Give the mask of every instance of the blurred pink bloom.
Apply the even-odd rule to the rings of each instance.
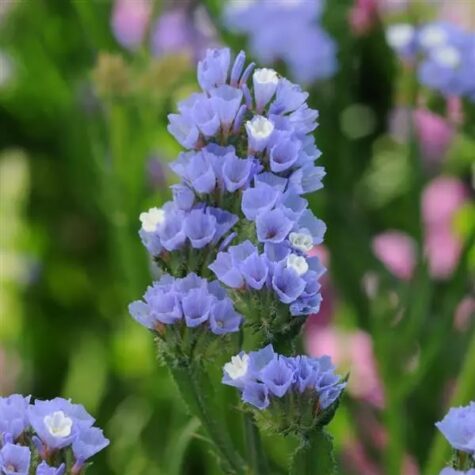
[[[447,98],[446,104],[448,120],[453,124],[460,125],[463,123],[464,118],[463,107],[463,103],[460,97],[456,96],[451,96]]]
[[[442,0],[439,9],[439,17],[440,19],[457,25],[469,31],[475,29],[475,5],[473,2],[469,1]]]
[[[355,0],[355,2],[349,13],[349,23],[355,35],[363,35],[369,32],[378,20],[378,0]]]
[[[348,470],[350,470],[352,474],[377,475],[382,475],[382,472],[378,466],[368,455],[363,444],[357,440],[353,440],[345,445],[343,452],[344,460]]]
[[[416,247],[412,238],[403,232],[392,230],[394,231],[387,231],[376,236],[373,240],[372,244],[373,252],[386,267],[386,268],[398,278],[402,280],[410,280],[413,273],[416,261]]]
[[[459,260],[462,248],[462,244],[459,238],[454,236],[449,226],[431,227],[426,231],[425,244],[425,254],[427,258],[429,266],[429,272],[433,278],[442,280],[450,277],[455,269]]]
[[[136,49],[142,44],[152,11],[152,5],[150,0],[116,0],[113,11],[112,18],[112,30],[118,42],[124,47],[132,50]]]
[[[306,337],[306,344],[308,353],[313,356],[330,355],[337,366],[346,366],[351,372],[351,377],[349,383],[349,392],[355,397],[366,401],[377,407],[384,407],[384,398],[382,386],[377,371],[371,338],[366,332],[359,330],[352,332],[344,332],[332,327],[314,327],[307,328]]]
[[[423,156],[430,162],[437,164],[444,158],[453,139],[454,135],[454,131],[451,125],[442,117],[429,111],[428,109],[422,108],[418,108],[414,113],[415,128],[420,144]]]
[[[460,302],[456,310],[455,315],[455,319],[454,323],[457,330],[463,332],[468,330],[475,319],[475,298],[471,296],[467,296]]]
[[[454,213],[467,201],[468,195],[467,191],[463,183],[455,177],[440,176],[429,183],[423,192],[422,199],[422,217],[426,226],[441,226],[446,228],[450,228]]]
[[[204,54],[206,49],[214,44],[213,39],[215,33],[212,25],[207,13],[204,9],[198,9],[191,11],[185,8],[178,7],[163,13],[158,19],[153,28],[152,37],[152,50],[155,56],[160,56],[165,54],[184,53],[197,60]]]

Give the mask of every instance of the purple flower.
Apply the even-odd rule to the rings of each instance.
[[[288,180],[286,178],[278,176],[273,173],[269,172],[265,172],[255,176],[254,180],[256,188],[258,188],[262,185],[266,185],[270,186],[283,193],[286,189]]]
[[[305,210],[302,214],[298,222],[297,227],[298,232],[300,233],[304,232],[309,234],[312,236],[314,245],[322,244],[324,235],[326,231],[326,226],[324,222],[318,219],[314,216],[310,210]]]
[[[47,401],[42,401],[36,400],[34,404],[29,406],[28,410],[28,414],[31,425],[43,443],[48,447],[52,449],[60,449],[69,446],[75,439],[82,430],[86,430],[93,425],[94,420],[81,405],[71,403],[71,402],[62,398],[57,398]]]
[[[183,223],[183,218],[184,214],[180,213],[171,213],[167,216],[166,221],[163,227],[159,233],[161,243],[166,250],[171,251],[181,248],[185,242],[187,237],[184,230]]]
[[[310,164],[294,171],[289,178],[289,187],[296,193],[301,194],[310,193],[318,190],[323,187],[322,181],[326,173],[323,167],[317,167]]]
[[[264,108],[272,98],[277,88],[279,81],[278,74],[273,70],[264,68],[255,70],[253,78],[254,93],[257,111],[262,112]]]
[[[18,394],[14,394],[7,397],[0,397],[0,443],[2,438],[1,436],[7,434],[11,436],[15,440],[21,435],[28,425],[27,409],[30,401],[30,396],[24,397]]]
[[[279,173],[288,170],[297,160],[301,145],[300,145],[299,141],[287,137],[288,139],[280,140],[270,149],[270,167],[272,172]]]
[[[240,265],[240,269],[243,276],[247,285],[252,288],[258,290],[264,286],[266,282],[269,270],[266,259],[264,255],[259,256],[256,252],[245,258]]]
[[[436,427],[441,431],[444,436],[455,449],[475,455],[475,402],[470,402],[469,405],[463,407],[451,408],[446,416],[441,421],[436,423]]]
[[[191,156],[185,170],[185,174],[184,177],[198,193],[210,193],[215,189],[216,183],[216,179],[213,168],[206,155],[202,153],[198,153]]]
[[[278,243],[283,241],[287,237],[293,226],[293,222],[287,218],[281,209],[274,209],[274,210],[263,212],[258,215],[256,219],[256,228],[257,236],[260,242],[271,242]]]
[[[281,193],[276,189],[264,183],[255,188],[249,188],[244,191],[242,196],[241,209],[248,220],[255,220],[258,214],[265,211],[269,211],[274,207],[277,200]]]
[[[229,129],[241,105],[243,94],[241,90],[227,85],[222,85],[218,87],[210,90],[211,99],[211,103],[220,120],[220,121],[224,128]]]
[[[204,247],[212,241],[216,232],[216,218],[211,215],[203,213],[202,210],[192,210],[186,217],[183,224],[183,229],[186,236],[191,242],[193,247],[199,249]]]
[[[219,252],[214,262],[209,265],[209,269],[213,271],[217,278],[222,282],[229,287],[234,288],[241,288],[244,284],[244,279],[239,269],[235,265],[231,256],[228,252]]]
[[[272,394],[280,398],[284,395],[293,383],[294,371],[290,366],[285,359],[280,356],[275,358],[268,364],[264,368],[259,375],[260,379]]]
[[[216,242],[224,236],[236,224],[238,220],[237,216],[227,211],[225,211],[219,208],[209,207],[205,210],[207,214],[215,218],[216,222],[216,229],[213,242]]]
[[[58,467],[53,467],[49,465],[45,462],[43,461],[38,466],[36,471],[36,475],[64,475],[66,468],[65,464],[64,463],[62,464]]]
[[[249,144],[249,149],[251,153],[255,153],[262,152],[266,148],[273,133],[275,127],[272,121],[263,116],[256,116],[251,120],[246,122],[245,126],[247,133]]]
[[[470,469],[467,471],[457,470],[448,466],[441,471],[439,475],[475,475],[475,469]]]
[[[211,137],[216,135],[220,127],[220,118],[217,113],[212,100],[204,94],[200,94],[193,106],[191,113],[194,121],[201,132],[205,137]]]
[[[30,467],[31,453],[29,448],[27,447],[6,443],[0,451],[0,470],[2,474],[9,475],[28,475]]]
[[[189,211],[193,206],[195,198],[195,194],[188,186],[184,185],[177,184],[171,186],[174,201],[179,209],[185,211]]]
[[[240,354],[231,358],[231,362],[225,364],[223,368],[223,376],[222,383],[242,389],[250,379],[249,365],[250,361],[249,355],[242,352]]]
[[[169,124],[167,129],[183,147],[190,149],[194,148],[197,144],[199,137],[199,130],[189,117],[179,114],[169,114],[168,116]]]
[[[226,48],[221,49],[208,49],[206,53],[206,57],[198,63],[198,82],[203,90],[208,91],[215,87],[225,84],[228,76],[228,72],[230,65],[230,50]]]
[[[296,194],[290,192],[286,192],[279,201],[278,205],[282,210],[285,215],[292,221],[298,221],[308,207],[308,201]]]
[[[249,183],[251,171],[253,167],[253,161],[249,158],[243,159],[239,158],[234,155],[228,155],[223,166],[223,177],[226,189],[229,192],[234,192],[244,187]]]
[[[242,400],[252,405],[257,408],[262,410],[268,407],[270,403],[269,398],[269,391],[266,385],[261,383],[252,382],[245,385],[242,395]]]
[[[299,86],[285,79],[281,79],[277,88],[275,99],[270,108],[270,113],[275,114],[283,114],[295,111],[304,104],[308,97],[308,93],[303,91]]]
[[[210,312],[212,299],[207,290],[201,289],[192,289],[183,297],[182,302],[183,311],[185,318],[188,327],[193,328],[208,320],[209,314]]]
[[[214,303],[211,308],[209,319],[211,331],[218,335],[228,333],[238,332],[243,317],[234,310],[232,303],[228,298]]]
[[[81,465],[86,461],[109,445],[109,439],[105,438],[101,429],[94,427],[90,427],[80,433],[78,437],[73,441],[72,448],[77,465]]]
[[[149,21],[151,13],[152,5],[149,0],[116,0],[114,7],[111,21],[113,32],[117,40],[122,46],[131,50],[137,49],[142,43]]]
[[[296,300],[301,294],[305,288],[306,283],[297,273],[294,269],[286,267],[283,265],[277,265],[272,280],[272,286],[281,301],[288,304]]]

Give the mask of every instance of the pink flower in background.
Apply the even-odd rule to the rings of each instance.
[[[116,0],[113,11],[112,18],[112,30],[118,42],[125,48],[133,50],[138,48],[142,43],[149,23],[152,10],[152,5],[150,0]]]
[[[459,331],[463,332],[468,330],[473,323],[475,319],[475,298],[471,296],[467,296],[461,301],[457,307],[455,314],[455,328]]]
[[[370,31],[378,20],[378,0],[355,0],[355,4],[351,9],[349,13],[349,23],[355,35],[364,35]]]
[[[451,222],[456,211],[467,201],[468,195],[465,185],[457,178],[445,176],[440,176],[431,181],[426,187],[422,196],[422,218],[426,226],[437,226],[450,227]]]
[[[177,7],[163,13],[158,19],[153,28],[151,41],[153,54],[157,56],[174,53],[184,53],[196,60],[204,54],[207,48],[214,45],[214,40],[215,32],[206,11],[202,9],[189,10],[189,9]]]
[[[307,327],[306,338],[306,345],[308,353],[313,356],[330,355],[336,366],[346,366],[351,372],[352,376],[349,382],[348,391],[355,397],[366,401],[379,408],[384,407],[384,396],[381,382],[378,375],[373,350],[373,346],[371,338],[366,332],[359,330],[352,332],[345,332],[329,326],[325,327]]]
[[[461,239],[453,231],[453,220],[456,213],[465,203],[468,198],[468,193],[463,183],[457,179],[452,177],[441,176],[430,182],[423,192],[422,199],[422,217],[425,227],[425,251],[429,264],[429,269],[432,276],[437,279],[446,279],[450,277],[458,263],[462,247]]]
[[[410,280],[413,274],[416,261],[416,248],[414,240],[409,236],[402,232],[393,230],[387,231],[376,236],[373,240],[372,244],[373,252],[389,271],[402,280]]]
[[[423,108],[418,108],[414,113],[415,129],[419,140],[422,153],[424,157],[430,162],[437,164],[444,158],[454,137],[454,132],[453,127],[449,124],[447,120],[440,116],[431,112],[427,109]]]

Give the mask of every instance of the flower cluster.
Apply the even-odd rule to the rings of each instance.
[[[45,401],[37,400],[32,404],[30,398],[15,394],[8,397],[0,397],[0,472],[9,475],[28,475],[33,472],[37,475],[62,475],[66,472],[74,475],[78,475],[84,472],[90,458],[106,447],[110,443],[104,436],[102,430],[93,426],[95,421],[82,406],[61,398]]]
[[[418,74],[420,82],[424,85],[441,93],[446,96],[454,95],[466,97],[475,102],[475,76],[473,72],[475,68],[475,34],[464,31],[454,24],[443,22],[434,22],[422,26],[417,29],[409,24],[395,24],[387,29],[387,40],[391,47],[404,59],[411,62],[419,58]]]
[[[286,0],[270,2],[265,0],[261,0],[253,2],[244,2],[240,0],[229,0],[224,13],[224,21],[228,28],[234,31],[248,36],[250,49],[255,57],[262,63],[271,64],[283,60],[288,67],[292,76],[299,82],[309,83],[315,80],[331,77],[337,69],[336,50],[336,44],[323,28],[320,21],[324,4],[323,0],[305,1],[292,1]]]
[[[242,316],[235,312],[232,302],[224,290],[217,281],[210,282],[191,273],[184,278],[178,279],[166,275],[149,287],[144,296],[144,300],[136,301],[129,305],[129,310],[132,316],[142,325],[161,334],[165,325],[181,325],[190,328],[205,326],[214,334],[221,335],[238,331],[242,320]]]
[[[321,419],[321,415],[331,407],[340,397],[346,383],[337,375],[329,357],[312,358],[305,356],[288,357],[275,353],[271,345],[262,349],[248,354],[243,352],[233,357],[231,362],[224,364],[222,383],[238,388],[241,392],[242,401],[260,410],[266,409],[272,412],[272,418],[277,421],[281,429],[292,430],[310,429]]]
[[[475,454],[475,402],[471,402],[468,406],[455,408],[451,408],[446,416],[440,422],[436,423],[437,427],[452,446],[456,450],[468,453],[473,457]]]

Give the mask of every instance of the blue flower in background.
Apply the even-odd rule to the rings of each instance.
[[[244,34],[248,37],[249,47],[253,55],[263,64],[271,65],[281,61],[285,63],[291,76],[299,82],[310,83],[316,80],[332,77],[337,70],[336,43],[321,26],[321,18],[324,2],[317,0],[313,1],[283,0],[279,2],[263,0],[252,2],[244,2],[240,0],[231,0],[227,3],[224,13],[224,22],[229,29],[235,32]],[[258,112],[271,94],[275,79],[265,70],[261,70],[259,76],[254,78],[254,89],[258,91]]]

